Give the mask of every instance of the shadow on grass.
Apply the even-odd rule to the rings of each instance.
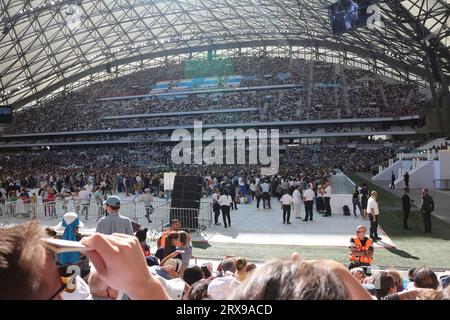
[[[383,220],[381,220],[381,224],[388,235],[390,235],[393,240],[401,238],[402,239],[415,238],[415,241],[427,241],[427,239],[450,241],[450,226],[447,222],[443,221],[436,217],[432,216],[432,233],[424,233],[424,225],[422,216],[420,212],[416,211],[411,212],[411,214],[408,223],[410,229],[408,230],[403,229],[403,214],[400,212],[395,212],[391,211],[386,213]]]
[[[384,248],[390,252],[390,253],[394,254],[403,258],[416,260],[420,260],[420,258],[412,255],[409,253],[405,251],[392,247],[386,247]]]

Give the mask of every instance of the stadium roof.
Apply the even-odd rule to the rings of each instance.
[[[431,74],[430,57],[440,60],[444,77],[450,80],[450,32],[449,25],[450,5],[448,0],[381,1],[378,5],[384,26],[374,29],[363,28],[337,36],[332,34],[328,14],[327,6],[336,1],[316,0],[95,0],[88,1],[44,0],[14,1],[10,0],[0,0],[0,104],[13,104],[15,108],[31,103],[79,83],[90,83],[115,76],[105,72],[107,66],[119,70],[124,66],[132,66],[130,70],[140,70],[143,61],[161,61],[170,57],[214,50],[260,47],[298,47],[309,48],[316,56],[323,55],[328,60],[326,52],[340,56],[339,62],[358,61],[362,65],[390,76],[428,81]],[[427,46],[436,49],[426,51]]]

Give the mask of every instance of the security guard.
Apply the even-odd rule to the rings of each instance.
[[[350,260],[352,265],[357,265],[361,266],[364,270],[367,275],[371,273],[366,269],[372,265],[374,248],[372,239],[366,237],[367,227],[361,225],[356,228],[356,235],[350,239],[350,245],[349,247],[351,251],[349,255]]]

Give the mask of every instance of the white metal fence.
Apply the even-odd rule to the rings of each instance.
[[[120,209],[120,214],[127,217],[136,222],[149,229],[151,235],[156,235],[166,229],[169,224],[171,219],[180,219],[183,228],[202,233],[212,225],[212,205],[208,202],[200,202],[200,209],[182,208],[172,208],[170,204],[170,200],[162,199],[155,199],[150,207],[146,207],[142,201],[138,201],[122,202]],[[0,217],[3,224],[9,224],[8,219],[14,218],[21,219],[60,219],[67,212],[72,211],[78,213],[79,217],[82,221],[97,220],[105,215],[102,203],[97,203],[93,198],[89,204],[75,203],[71,200],[67,201],[57,200],[53,202],[49,202],[32,204],[30,201],[25,202],[21,200],[13,201],[8,201],[0,205]]]

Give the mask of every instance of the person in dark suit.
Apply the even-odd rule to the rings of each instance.
[[[405,192],[403,196],[402,195],[402,200],[403,220],[403,225],[404,229],[408,230],[409,228],[407,223],[409,216],[411,208],[411,203],[413,203],[415,201],[411,199],[409,195],[409,191],[410,191],[408,187],[405,187],[404,190]]]
[[[423,218],[425,231],[423,232],[430,233],[431,233],[431,214],[433,210],[434,212],[434,206],[435,206],[433,198],[428,194],[428,190],[429,189],[425,188],[422,191],[422,200],[421,211]]]
[[[409,173],[406,171],[404,174],[404,179],[405,187],[409,188]]]
[[[389,189],[395,189],[395,182],[396,178],[394,173],[392,170],[391,175],[391,183],[389,187]]]

